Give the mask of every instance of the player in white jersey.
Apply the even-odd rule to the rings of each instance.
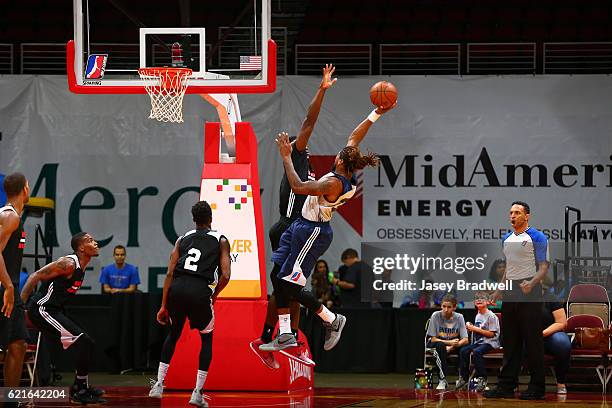
[[[292,147],[287,133],[281,133],[276,140],[290,186],[295,194],[309,195],[302,208],[301,217],[294,221],[281,237],[279,248],[274,252],[272,259],[274,263],[273,280],[274,289],[277,296],[277,307],[279,318],[279,334],[273,341],[260,345],[260,350],[275,351],[297,346],[297,341],[291,330],[291,323],[288,305],[291,300],[297,300],[322,319],[326,329],[324,350],[331,350],[338,342],[346,320],[344,316],[333,313],[318,301],[310,292],[304,291],[304,286],[317,260],[330,246],[333,236],[333,232],[329,223],[336,208],[342,205],[354,195],[356,188],[355,183],[351,182],[354,172],[369,166],[378,166],[378,158],[375,154],[369,153],[363,156],[358,147],[373,123],[382,115],[394,107],[394,105],[386,108],[379,107],[360,123],[350,135],[346,146],[336,156],[333,170],[317,180],[302,181],[295,170],[291,158]]]

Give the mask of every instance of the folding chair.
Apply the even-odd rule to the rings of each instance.
[[[592,315],[599,316],[603,322],[605,328],[610,324],[610,301],[606,290],[603,286],[596,284],[576,284],[570,290],[566,306],[568,318],[575,315]]]
[[[436,366],[435,364],[428,364],[427,361],[428,358],[433,358],[434,354],[433,353],[434,349],[427,346],[428,334],[427,336],[428,327],[430,323],[430,319],[428,319],[425,324],[424,345],[424,353],[423,368],[425,369],[430,368],[430,369]]]
[[[31,321],[27,312],[26,313],[26,325],[29,333],[36,332],[36,343],[28,343],[26,347],[26,352],[24,360],[24,364],[28,371],[29,378],[30,382],[30,387],[33,387],[35,379],[36,370],[37,366],[38,354],[41,338],[41,332],[35,327]]]
[[[604,394],[607,390],[607,385],[612,375],[612,371],[609,362],[609,352],[603,352],[599,350],[572,348],[571,355],[572,361],[577,362],[579,367],[590,368],[594,368],[602,386],[602,391]],[[575,336],[575,329],[580,327],[599,328],[603,328],[607,327],[601,317],[593,315],[573,315],[568,318],[566,327],[566,331],[570,337],[573,344]],[[577,366],[573,362],[571,366]]]

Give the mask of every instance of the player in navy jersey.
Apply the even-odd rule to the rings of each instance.
[[[337,79],[332,77],[336,67],[328,63],[323,69],[322,80],[312,101],[297,137],[291,140],[292,147],[291,160],[298,176],[302,181],[315,180],[315,176],[309,161],[308,141],[312,133],[320,111],[326,91],[334,85]],[[270,229],[269,236],[273,252],[278,249],[281,236],[294,220],[300,217],[302,208],[307,196],[294,193],[285,173],[280,184],[279,194],[280,198],[279,203],[280,218]],[[275,359],[273,353],[259,350],[261,344],[270,342],[273,337],[273,331],[278,319],[276,304],[276,295],[274,290],[268,302],[266,318],[261,336],[250,343],[250,347],[269,368],[278,368],[279,364]],[[300,311],[300,303],[292,300],[289,305],[291,317],[291,329],[297,339]],[[301,358],[303,362],[311,362],[304,353]],[[270,280],[274,280],[272,274]]]
[[[101,397],[104,391],[89,386],[88,381],[89,362],[94,345],[94,341],[84,330],[65,314],[64,305],[75,296],[83,282],[86,268],[92,257],[97,257],[99,253],[98,244],[90,234],[82,232],[72,236],[71,245],[74,253],[63,257],[45,266],[29,276],[21,292],[21,301],[26,302],[30,320],[49,339],[60,343],[64,350],[69,348],[76,350],[76,375],[71,394],[73,401],[84,404],[106,402]],[[35,294],[29,298],[39,282],[43,283]]]
[[[161,398],[163,393],[163,384],[171,359],[187,318],[191,328],[200,331],[201,345],[196,385],[191,395],[190,404],[203,407],[208,405],[203,396],[203,389],[212,357],[213,332],[215,319],[213,306],[217,297],[230,281],[231,272],[230,247],[228,239],[219,232],[211,229],[212,219],[212,209],[206,201],[201,201],[192,206],[192,215],[196,228],[178,238],[172,251],[163,288],[162,303],[157,315],[158,322],[162,324],[170,324],[170,331],[162,347],[157,380],[153,381],[149,396],[153,398]]]
[[[294,168],[291,159],[292,148],[286,133],[281,133],[276,140],[289,183],[294,193],[308,195],[302,209],[301,215],[281,236],[280,245],[272,257],[275,272],[273,283],[275,289],[279,320],[280,334],[273,341],[260,345],[260,351],[277,351],[298,346],[297,341],[291,330],[291,322],[288,305],[291,300],[297,300],[322,319],[326,328],[324,350],[330,350],[338,343],[346,320],[344,316],[333,313],[323,305],[309,292],[302,290],[317,260],[331,244],[333,233],[329,223],[335,210],[346,202],[354,195],[356,188],[353,178],[354,172],[369,166],[378,166],[378,157],[374,154],[362,155],[358,147],[373,123],[396,105],[385,107],[378,107],[353,130],[345,147],[337,154],[332,171],[314,181],[301,181]]]
[[[14,173],[5,177],[3,181],[3,187],[7,197],[7,202],[5,206],[0,207],[0,282],[2,286],[0,290],[0,299],[2,299],[2,305],[0,317],[0,350],[6,351],[4,366],[4,387],[15,387],[19,385],[26,348],[27,329],[25,321],[25,310],[18,293],[22,258],[25,245],[25,234],[21,220],[21,215],[29,197],[29,185],[25,176],[20,173]]]

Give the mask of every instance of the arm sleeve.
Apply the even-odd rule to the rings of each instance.
[[[506,240],[511,234],[511,232],[509,232],[505,234],[501,240],[501,253],[505,259],[504,247],[504,244]]]
[[[356,285],[356,289],[359,285],[359,280],[360,276],[359,276],[362,269],[362,267],[357,268],[355,264],[354,266],[347,268],[347,273],[345,274],[345,278],[344,280],[353,284]],[[356,290],[354,289],[347,289],[350,290]]]
[[[438,330],[438,316],[439,312],[435,312],[431,315],[427,333],[427,335],[433,337],[433,336],[437,336]]]
[[[535,234],[530,234],[533,242],[534,248],[534,252],[536,263],[548,262],[549,260],[548,245],[548,241],[545,235],[542,232],[538,231]]]
[[[488,319],[488,325],[487,330],[494,332],[498,334],[499,334],[500,330],[499,329],[499,321],[496,315],[495,314],[491,314]]]
[[[132,270],[130,278],[130,282],[129,284],[139,285],[141,282],[139,276],[139,271],[137,266],[134,266]]]
[[[468,338],[467,327],[466,329],[465,321],[463,315],[459,314],[458,322],[459,324],[459,331],[460,337],[461,339],[466,338]]]
[[[105,284],[110,284],[109,281],[107,272],[105,267],[102,267],[100,276],[99,281],[102,285]]]

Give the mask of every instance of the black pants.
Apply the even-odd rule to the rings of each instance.
[[[516,288],[521,282],[513,281],[514,291],[512,301],[503,301],[502,308],[503,354],[503,365],[499,376],[498,385],[499,389],[510,392],[516,388],[523,358],[523,345],[526,349],[527,364],[530,372],[530,379],[528,387],[529,392],[543,393],[545,389],[544,354],[544,346],[542,332],[542,301],[535,301],[542,298],[542,289],[540,285],[536,285],[528,296],[517,295]]]
[[[434,349],[433,353],[439,370],[439,379],[444,381],[448,373],[448,353],[446,349],[446,345],[442,342],[437,342],[433,343],[430,341],[428,341],[427,347]],[[456,348],[451,352],[456,353],[460,352],[461,348]]]

